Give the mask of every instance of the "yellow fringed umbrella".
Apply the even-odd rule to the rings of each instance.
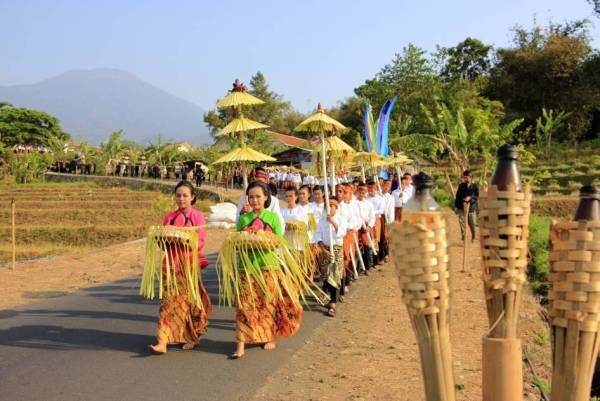
[[[324,180],[325,199],[326,203],[327,213],[329,213],[329,191],[327,183],[326,156],[327,152],[324,132],[339,133],[346,129],[345,126],[329,116],[325,114],[325,111],[320,102],[315,113],[300,123],[294,130],[297,132],[311,132],[320,134],[321,146],[322,169]],[[331,229],[329,225],[330,247],[330,251],[333,257],[333,237]],[[332,185],[335,185],[335,177],[332,173]]]
[[[250,161],[254,162],[269,161],[275,161],[276,159],[272,157],[245,146],[237,148],[218,159],[212,163],[212,165],[217,164],[237,162],[245,162]]]
[[[230,122],[215,135],[217,137],[238,132],[242,132],[246,131],[259,129],[263,129],[269,126],[243,117],[239,117],[234,119]]]
[[[373,168],[384,166],[383,162],[385,161],[385,157],[380,155],[375,152],[358,152],[353,155],[353,161],[361,166],[361,173],[363,181],[366,179],[365,172],[365,164],[370,169],[375,169]]]
[[[399,182],[401,178],[402,173],[403,175],[402,169],[403,167],[408,165],[412,163],[412,160],[400,152],[396,153],[395,153],[394,157],[388,159],[387,165],[396,169],[396,173],[398,177]]]
[[[233,88],[227,96],[219,101],[218,101],[216,106],[219,108],[236,107],[243,105],[251,105],[264,104],[264,101],[261,100],[248,93],[247,93],[245,85],[240,83],[238,78],[236,79],[233,85]]]
[[[244,118],[241,109],[241,105],[250,105],[263,104],[263,101],[247,93],[245,85],[241,83],[237,78],[233,84],[233,88],[228,95],[217,103],[217,108],[233,108],[237,117],[224,127],[217,135],[218,136],[237,133],[241,147],[220,158],[228,161],[224,162],[234,161],[227,159],[235,158],[239,159],[235,161],[241,161],[244,188],[247,188],[248,183],[247,174],[246,161],[274,161],[275,159],[261,153],[245,147],[245,141],[244,132],[255,129],[268,128],[268,126],[252,120]]]

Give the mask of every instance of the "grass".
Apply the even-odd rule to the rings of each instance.
[[[549,288],[549,282],[548,278],[549,268],[549,238],[550,218],[536,215],[531,215],[529,229],[530,235],[528,243],[531,257],[528,266],[528,278],[534,292],[540,299],[540,302],[545,306],[548,302],[547,296]]]

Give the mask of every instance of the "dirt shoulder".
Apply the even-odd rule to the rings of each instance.
[[[397,400],[415,401],[424,399],[419,357],[416,342],[405,307],[401,302],[398,284],[392,265],[388,264],[379,271],[359,280],[351,288],[345,303],[339,306],[337,316],[320,326],[303,348],[295,354],[287,365],[277,371],[255,395],[254,400]],[[463,389],[457,392],[457,400],[481,400],[481,339],[488,326],[480,274],[478,245],[470,247],[473,251],[470,257],[467,273],[461,273],[462,249],[456,241],[459,236],[457,219],[451,216],[450,221],[452,292],[452,320],[451,335],[455,381]],[[537,373],[547,380],[549,376],[550,356],[550,344],[543,336],[548,333],[546,325],[538,315],[539,307],[534,298],[527,292],[521,308],[520,330],[524,348],[528,350]],[[526,400],[540,400],[539,390],[532,386],[533,378],[524,364]]]
[[[91,251],[73,252],[48,260],[23,263],[18,265],[14,271],[7,268],[0,269],[0,282],[2,286],[3,294],[0,298],[0,309],[5,309],[23,305],[39,299],[56,297],[86,287],[102,283],[106,283],[140,274],[143,268],[145,241],[141,240]],[[205,245],[205,254],[217,252],[228,230],[209,230],[207,234],[207,241]]]

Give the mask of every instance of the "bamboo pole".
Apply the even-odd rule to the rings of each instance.
[[[16,265],[16,216],[15,218],[16,212],[16,203],[14,197],[11,201],[11,205],[12,235],[12,260],[11,269],[15,271]]]
[[[468,215],[470,206],[470,202],[463,202],[464,220],[464,224],[463,247],[463,257],[462,268],[461,272],[465,272],[467,263],[467,256],[468,252],[467,250],[468,246],[467,235],[467,230],[469,226],[468,221]]]
[[[328,216],[330,212],[329,203],[329,191],[327,183],[326,155],[326,150],[324,133],[320,132],[321,145],[322,157],[322,172],[324,184],[325,209]],[[334,260],[333,237],[332,229],[330,224],[328,225],[329,231],[330,247],[330,252],[332,256],[332,260]]]

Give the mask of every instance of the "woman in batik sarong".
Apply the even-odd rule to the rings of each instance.
[[[161,354],[166,353],[168,344],[181,344],[184,350],[191,350],[198,344],[200,337],[206,333],[208,322],[208,315],[213,311],[209,296],[201,281],[198,282],[202,304],[202,309],[188,299],[186,288],[187,284],[179,267],[179,262],[175,256],[176,250],[166,256],[173,259],[169,265],[174,266],[177,282],[180,289],[179,294],[166,295],[161,301],[159,312],[157,335],[157,344],[148,346],[153,352]],[[164,218],[163,225],[169,225],[181,227],[197,227],[205,224],[205,218],[203,213],[193,208],[196,200],[195,190],[192,184],[186,181],[182,181],[177,184],[174,193],[175,199],[178,209],[170,213]],[[207,231],[198,228],[198,255],[202,270],[209,264],[203,254],[203,248]],[[168,265],[163,262],[163,269]]]
[[[294,335],[300,327],[302,316],[302,308],[299,302],[298,293],[291,294],[281,285],[282,281],[280,274],[272,274],[280,269],[279,260],[273,252],[265,251],[260,254],[251,252],[248,256],[254,266],[261,272],[268,294],[259,283],[259,280],[253,280],[252,273],[247,276],[241,274],[241,280],[239,301],[236,307],[236,333],[237,349],[231,356],[238,359],[244,355],[245,344],[262,344],[265,350],[271,350],[276,348],[276,339]],[[237,230],[255,233],[262,231],[269,232],[282,238],[283,232],[278,215],[265,209],[270,205],[271,195],[267,185],[259,181],[254,181],[248,187],[246,193],[252,211],[241,216],[237,225]],[[275,295],[277,287],[281,288],[283,297]]]

